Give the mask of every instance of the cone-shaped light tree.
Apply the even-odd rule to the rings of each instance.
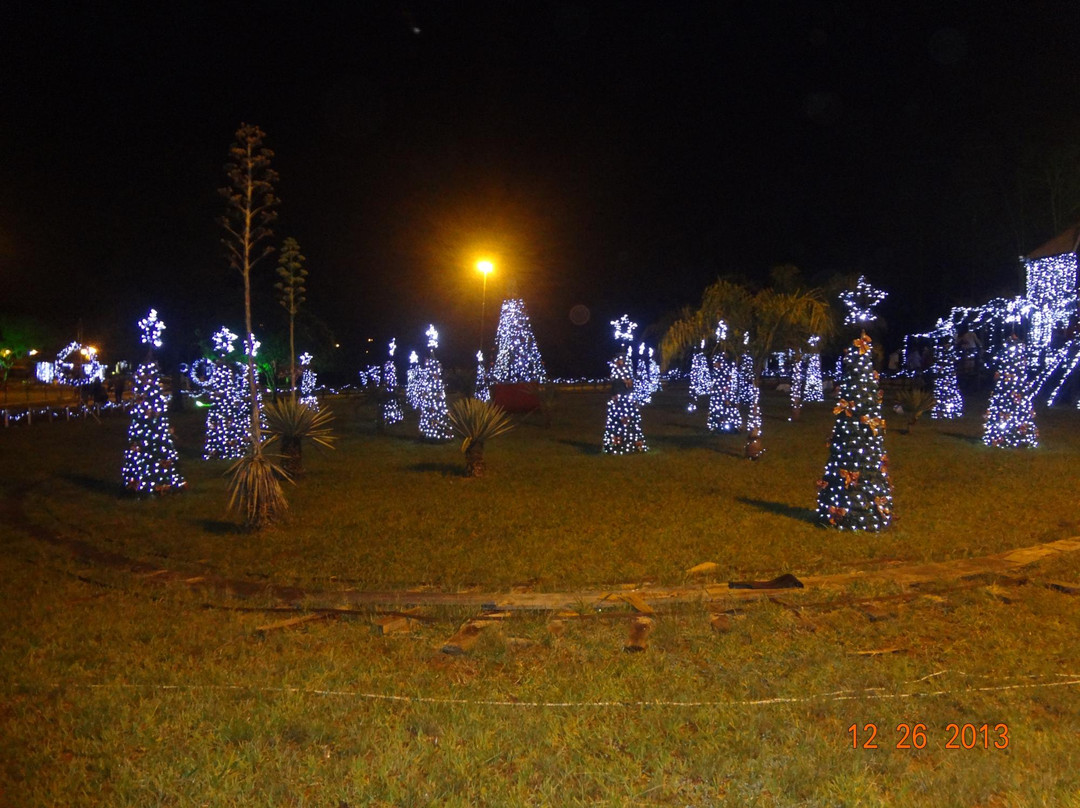
[[[298,357],[302,369],[301,376],[300,390],[301,394],[300,403],[306,406],[315,412],[319,411],[320,407],[315,390],[317,379],[317,375],[311,366],[313,355],[306,352]]]
[[[716,344],[713,352],[712,363],[711,386],[708,409],[707,429],[712,432],[727,433],[736,433],[742,430],[743,419],[739,406],[740,377],[738,365],[725,348],[728,337],[728,328],[725,321],[720,320],[715,330]]]
[[[441,364],[434,354],[438,344],[438,332],[432,323],[426,333],[428,341],[429,355],[425,360],[418,377],[418,400],[420,412],[419,428],[423,436],[430,440],[450,440],[454,435],[450,424]]]
[[[808,340],[807,352],[804,358],[805,367],[802,396],[802,402],[824,402],[820,347],[821,337],[813,334]]]
[[[138,366],[133,383],[134,403],[127,435],[128,447],[124,454],[122,475],[126,489],[142,494],[159,494],[182,489],[186,483],[178,469],[178,455],[174,445],[168,414],[168,400],[163,389],[160,372],[153,356],[153,349],[161,346],[161,333],[166,327],[152,308],[147,317],[139,321],[142,343],[148,346],[147,360]]]
[[[212,335],[214,350],[217,357],[211,365],[211,372],[208,382],[210,407],[207,414],[206,433],[203,455],[203,459],[238,459],[244,455],[249,445],[249,428],[250,422],[245,403],[246,382],[242,366],[238,367],[228,356],[234,351],[237,335],[224,326]]]
[[[496,356],[491,378],[497,383],[542,382],[546,381],[546,373],[529,318],[525,310],[524,299],[508,299],[503,302],[496,334]]]
[[[957,370],[959,359],[956,347],[955,331],[951,324],[939,318],[935,333],[934,355],[931,370],[933,381],[934,405],[930,413],[932,419],[948,419],[959,418],[963,413],[963,399],[959,389]]]
[[[403,420],[404,416],[398,397],[397,371],[394,356],[397,347],[395,338],[390,341],[388,348],[388,358],[384,366],[381,380],[382,396],[381,410],[382,414],[382,425],[392,425]]]
[[[873,365],[872,341],[864,329],[875,317],[872,309],[886,296],[860,277],[857,286],[841,295],[841,300],[849,309],[844,325],[859,327],[860,335],[844,350],[839,395],[834,411],[836,417],[829,444],[829,455],[822,478],[818,482],[817,515],[820,524],[842,530],[880,531],[889,525],[892,513],[892,490],[884,444],[885,422],[883,418],[878,374]]]
[[[695,412],[697,408],[699,399],[703,396],[710,394],[712,383],[708,359],[704,353],[705,341],[702,340],[699,348],[695,350],[692,358],[689,379],[689,395],[690,399],[687,408],[687,412]]]
[[[484,365],[484,358],[482,350],[478,350],[476,356],[477,364],[475,385],[474,386],[474,397],[478,400],[487,402],[490,401],[490,391],[487,380],[487,374]]]
[[[994,387],[985,417],[983,441],[987,446],[1006,448],[1034,448],[1038,446],[1038,430],[1036,424],[1033,398],[1034,392],[1028,378],[1024,343],[1014,336],[999,351],[995,359],[996,367]]]
[[[405,398],[408,405],[413,411],[419,411],[420,407],[420,386],[422,371],[416,351],[411,351],[408,358],[409,364],[406,373]]]
[[[610,454],[624,454],[648,451],[642,428],[641,406],[633,388],[634,384],[632,341],[637,324],[630,321],[627,314],[612,323],[616,340],[623,349],[609,362],[612,397],[608,400],[605,426],[602,443],[602,452]]]

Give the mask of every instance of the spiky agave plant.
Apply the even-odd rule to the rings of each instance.
[[[235,462],[227,472],[229,476],[228,488],[230,492],[229,509],[238,512],[244,517],[245,525],[248,529],[259,530],[277,521],[289,507],[277,478],[291,479],[283,468],[262,452],[262,446],[255,453],[246,455]]]
[[[503,408],[493,403],[473,398],[463,398],[454,403],[449,411],[449,419],[453,428],[463,439],[461,450],[466,456],[466,477],[482,477],[485,470],[484,452],[485,442],[512,429],[514,425]]]
[[[936,403],[936,399],[931,391],[919,386],[910,386],[899,391],[896,396],[897,402],[902,409],[907,418],[906,428],[900,431],[906,435],[924,413],[931,411]]]
[[[266,419],[268,431],[273,438],[281,441],[282,467],[291,477],[303,474],[302,455],[303,441],[308,440],[327,448],[334,448],[333,444],[336,439],[329,424],[333,419],[332,411],[324,408],[318,411],[290,398],[282,398],[275,402],[264,405],[263,409]]]

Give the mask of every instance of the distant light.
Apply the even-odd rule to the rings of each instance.
[[[37,349],[31,349],[28,354],[30,356],[35,356],[39,353]]]
[[[335,343],[334,346],[336,348],[341,348],[340,343]]]

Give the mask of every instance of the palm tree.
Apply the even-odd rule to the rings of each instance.
[[[811,335],[831,333],[830,309],[819,290],[791,288],[786,291],[766,287],[755,292],[740,284],[720,279],[705,289],[700,308],[684,311],[684,315],[671,325],[661,341],[661,352],[665,368],[705,341],[716,350],[725,351],[736,361],[740,354],[750,354],[753,366],[752,383],[758,388],[761,373],[772,352],[789,349],[800,350]],[[748,425],[745,455],[755,460],[761,453],[758,405],[753,403]],[[722,320],[727,324],[725,337],[718,338],[715,325]]]

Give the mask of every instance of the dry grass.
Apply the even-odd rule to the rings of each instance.
[[[1038,585],[1044,579],[1080,581],[1080,560],[1064,556],[1030,569],[1027,586],[932,587],[913,593],[878,585],[802,598],[738,606],[725,632],[714,631],[704,606],[659,615],[646,652],[626,654],[627,613],[615,610],[568,619],[557,637],[544,615],[519,615],[484,635],[471,654],[451,658],[438,650],[470,612],[434,609],[408,634],[378,637],[364,615],[312,622],[291,630],[258,631],[282,615],[221,608],[272,605],[171,585],[80,559],[43,539],[51,531],[174,570],[218,570],[250,580],[379,587],[427,582],[450,590],[468,582],[494,589],[535,577],[548,589],[648,578],[675,583],[694,562],[717,560],[723,577],[838,571],[867,560],[968,557],[1075,534],[1076,412],[1053,412],[1041,420],[1044,448],[1021,454],[980,446],[977,420],[924,424],[909,436],[889,436],[899,518],[894,529],[879,536],[841,536],[808,523],[830,418],[809,408],[799,425],[780,420],[782,401],[771,400],[764,461],[749,465],[737,457],[738,439],[702,438],[673,397],[646,411],[648,455],[612,459],[598,454],[603,397],[562,396],[550,430],[526,423],[490,450],[488,478],[461,478],[456,446],[427,446],[402,434],[375,436],[373,414],[343,415],[339,452],[313,455],[285,526],[253,538],[224,518],[223,464],[199,464],[193,423],[178,426],[190,492],[146,503],[119,494],[123,425],[59,424],[0,434],[1,476],[8,506],[1,536],[0,804],[27,806],[691,805],[1076,806],[1080,775],[1077,637],[1080,598]],[[1008,749],[945,749],[951,723],[1009,724]],[[895,749],[901,722],[927,724],[926,749]],[[880,749],[852,749],[848,726],[878,724]],[[872,622],[858,606],[865,599],[892,615]],[[855,652],[887,648],[898,652],[872,656]]]

